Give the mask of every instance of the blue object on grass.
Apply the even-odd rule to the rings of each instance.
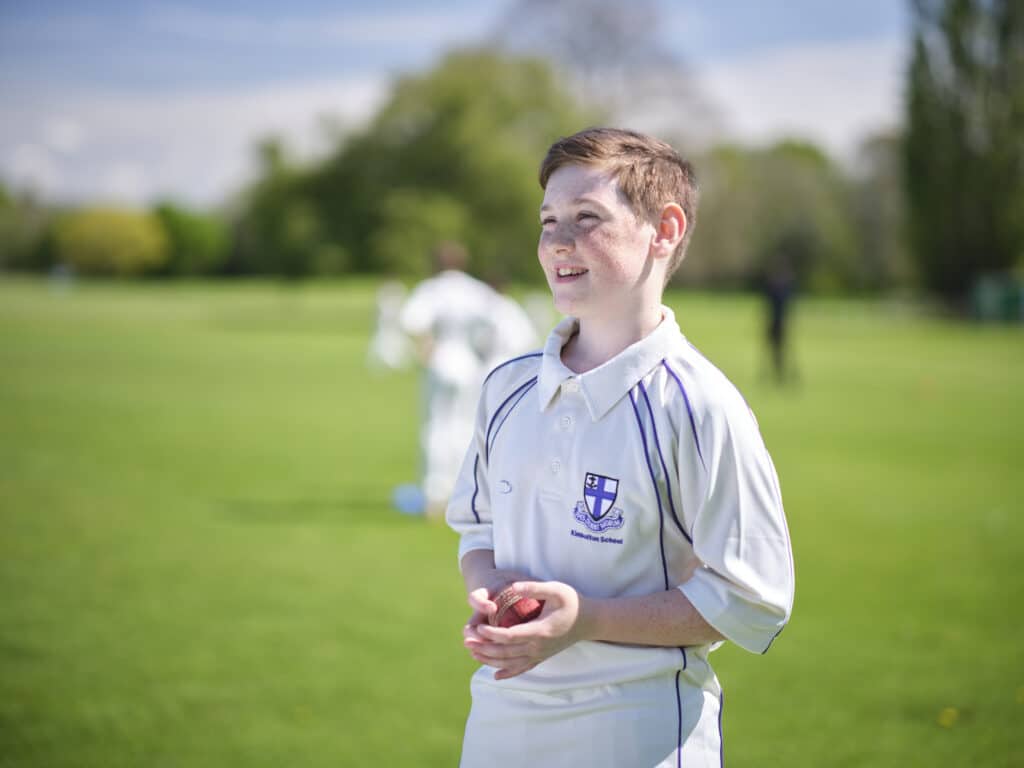
[[[396,487],[393,492],[392,499],[394,507],[404,514],[415,515],[421,515],[425,513],[426,505],[426,499],[424,494],[419,486],[412,484],[405,484]]]

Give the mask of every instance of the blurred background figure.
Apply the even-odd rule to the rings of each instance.
[[[539,340],[545,338],[553,325],[552,321],[538,326],[539,316],[534,315],[528,302],[539,293],[527,293],[522,304],[506,293],[507,286],[503,276],[492,276],[488,283],[494,293],[492,309],[488,322],[480,327],[478,332],[486,337],[478,339],[480,347],[489,356],[485,367],[485,374],[505,361],[537,347]],[[548,295],[545,300],[547,317],[553,317],[551,299]]]
[[[367,357],[367,365],[372,370],[399,370],[404,368],[411,362],[412,352],[410,341],[399,324],[399,316],[403,305],[408,295],[406,288],[398,280],[388,280],[381,284],[376,296],[376,322]]]
[[[765,300],[765,324],[768,361],[774,381],[781,385],[791,381],[796,381],[796,370],[788,346],[790,312],[796,289],[796,275],[788,255],[784,253],[777,253],[770,262],[764,274],[762,288]]]
[[[405,485],[396,490],[394,503],[402,512],[442,515],[471,437],[480,388],[488,371],[505,360],[530,349],[537,341],[530,320],[516,302],[464,272],[469,255],[461,244],[449,241],[439,244],[434,255],[436,274],[413,289],[398,316],[399,327],[414,343],[416,357],[424,368],[422,418],[420,437],[422,457],[422,475],[419,495]]]

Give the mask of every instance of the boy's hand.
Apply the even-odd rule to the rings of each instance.
[[[490,596],[496,596],[504,588],[520,580],[527,579],[526,575],[518,571],[495,569],[491,569],[480,576],[480,586],[468,592],[468,601],[473,613],[467,623],[467,628],[475,627],[481,624],[488,624],[489,620],[497,612],[497,606]]]
[[[464,630],[464,644],[478,662],[497,668],[495,679],[507,679],[521,674],[585,637],[585,621],[581,620],[583,599],[571,586],[558,582],[535,582],[524,581],[512,583],[512,587],[523,596],[545,601],[543,611],[537,619],[508,628],[494,627],[487,625],[487,614],[475,624],[469,624]]]

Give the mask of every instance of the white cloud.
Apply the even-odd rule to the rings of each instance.
[[[11,147],[2,157],[5,174],[18,187],[26,188],[45,196],[54,195],[61,185],[61,176],[54,158],[46,147],[36,143],[24,142]]]
[[[97,191],[99,196],[105,199],[118,200],[134,200],[143,197],[146,191],[146,170],[139,165],[127,162],[115,162],[106,172],[100,180],[100,184]]]
[[[894,40],[874,40],[834,44],[817,44],[792,47],[719,62],[696,73],[709,95],[722,109],[728,135],[740,141],[760,143],[786,136],[800,136],[819,142],[845,160],[851,157],[858,142],[869,132],[896,127],[901,121],[901,99],[907,50],[905,42]]]
[[[63,154],[72,154],[79,150],[85,139],[84,130],[79,122],[71,118],[57,116],[47,120],[42,127],[42,135],[47,146],[56,152]]]
[[[264,136],[279,136],[300,158],[315,155],[329,147],[320,117],[333,116],[342,126],[355,126],[370,117],[386,93],[387,82],[382,76],[237,89],[139,95],[100,91],[13,92],[5,95],[9,110],[0,126],[0,176],[18,186],[31,186],[50,197],[72,202],[97,197],[114,202],[142,204],[166,195],[196,204],[217,203],[251,177],[254,145]]]

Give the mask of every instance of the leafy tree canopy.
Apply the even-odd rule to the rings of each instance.
[[[540,192],[536,178],[540,161],[551,141],[587,125],[572,99],[559,89],[547,65],[536,59],[504,56],[484,51],[464,51],[449,55],[431,73],[399,79],[389,101],[366,130],[350,138],[324,166],[312,172],[305,185],[310,202],[319,209],[328,237],[345,245],[357,270],[402,269],[417,275],[428,272],[430,239],[460,239],[469,247],[475,271],[500,277],[530,278],[535,276],[534,260]]]
[[[918,267],[927,287],[951,300],[961,300],[982,274],[1009,271],[1024,255],[1024,5],[1018,0],[914,0],[914,55],[907,76],[907,132],[904,155],[910,241]]]

